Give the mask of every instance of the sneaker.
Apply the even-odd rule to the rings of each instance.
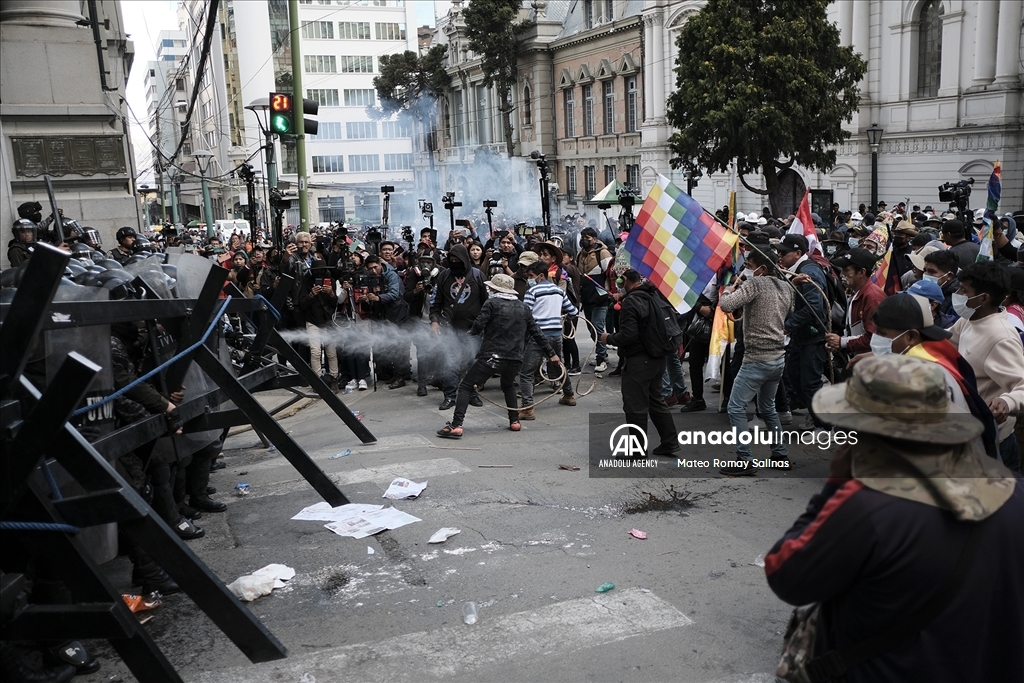
[[[697,400],[692,400],[681,406],[680,412],[684,413],[695,412],[706,410],[707,406],[703,399],[695,399]]]
[[[784,412],[779,412],[778,416],[782,425],[791,425],[793,421],[793,414],[789,410]]]
[[[358,381],[357,387],[359,391],[363,391],[368,389],[368,385],[365,379]]]
[[[446,398],[439,406],[439,410],[447,410],[453,408],[455,405],[455,400]]]
[[[576,406],[577,404],[575,397],[572,395],[563,395],[559,401],[560,405],[572,406]]]
[[[800,426],[800,431],[815,431],[817,428],[815,424],[812,416],[808,414]]]
[[[478,396],[475,395],[470,397],[469,401],[469,405],[476,407],[483,407],[482,399]]]
[[[608,366],[606,361],[602,360],[601,362],[594,366],[594,372],[603,372],[607,370]]]
[[[437,435],[442,438],[459,439],[463,436],[463,430],[462,426],[452,426],[450,422],[445,425],[445,427],[437,431]]]
[[[399,377],[391,382],[388,386],[388,389],[391,390],[401,388],[406,386],[406,382],[405,382],[404,378]]]
[[[357,381],[353,379],[354,380],[351,380],[347,383],[345,388],[349,391],[351,391],[356,390],[357,386]]]
[[[740,467],[724,467],[719,469],[720,474],[732,477],[747,477],[756,476],[757,472],[757,469],[753,467]]]
[[[582,374],[581,368],[578,364],[568,370],[568,376],[578,376]]]

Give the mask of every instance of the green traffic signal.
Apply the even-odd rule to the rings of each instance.
[[[271,117],[271,127],[274,132],[280,134],[287,134],[292,132],[292,116],[289,114],[273,114]]]

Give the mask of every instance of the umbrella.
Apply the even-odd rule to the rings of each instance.
[[[591,199],[584,201],[584,205],[595,205],[599,203],[603,203],[618,204],[618,191],[626,187],[615,179],[611,182]]]

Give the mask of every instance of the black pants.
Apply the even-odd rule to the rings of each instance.
[[[704,390],[704,367],[708,360],[710,347],[710,341],[705,342],[691,342],[687,349],[689,353],[688,364],[690,374],[691,388],[691,400],[696,401],[700,401],[704,400],[703,396]]]
[[[788,351],[786,361],[786,372],[796,395],[801,398],[805,407],[810,408],[812,397],[823,385],[822,377],[826,358],[826,350],[823,342],[805,345]],[[815,417],[814,422],[816,426],[821,427],[825,425]]]
[[[462,425],[466,414],[471,396],[475,394],[474,385],[479,386],[494,374],[500,374],[500,383],[506,406],[516,406],[517,402],[514,381],[519,374],[522,363],[518,361],[492,358],[477,359],[462,379],[458,389],[455,411],[451,424],[456,427]],[[508,411],[509,423],[518,421],[518,409]]]
[[[580,362],[580,358],[578,345],[575,339],[575,333],[578,325],[579,317],[578,316],[567,317],[563,324],[563,337],[562,344],[564,356],[563,361],[567,370],[579,366]]]
[[[662,396],[662,382],[666,364],[665,357],[655,358],[642,354],[627,357],[621,379],[621,390],[623,402],[623,409],[627,422],[637,426],[646,433],[649,415],[660,436],[661,444],[666,445],[676,443],[677,433],[671,413]]]

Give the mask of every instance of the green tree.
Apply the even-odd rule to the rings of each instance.
[[[668,100],[668,120],[678,131],[667,141],[673,154],[672,166],[696,172],[724,172],[735,158],[740,180],[747,189],[769,197],[773,213],[778,215],[779,172],[796,164],[826,172],[836,165],[835,146],[851,136],[841,125],[851,120],[859,101],[859,82],[866,72],[866,62],[849,47],[840,47],[838,28],[826,19],[827,0],[710,0],[705,7],[685,24],[677,37],[678,53],[675,69],[677,89]],[[760,170],[765,179],[765,189],[751,187],[743,176]]]
[[[376,107],[367,107],[368,114],[375,120],[386,119],[397,114],[398,118],[420,126],[424,136],[425,146],[429,153],[430,169],[434,171],[434,154],[436,147],[437,102],[451,82],[443,63],[447,52],[443,45],[435,45],[425,54],[421,56],[411,51],[381,56],[379,60],[381,74],[372,80],[380,104]]]
[[[508,157],[514,156],[513,127],[511,117],[514,108],[512,103],[511,94],[518,80],[517,63],[517,52],[521,34],[532,25],[530,21],[518,21],[519,8],[523,5],[519,0],[472,0],[463,13],[470,50],[480,57],[485,87],[493,87],[499,98],[499,106]]]

